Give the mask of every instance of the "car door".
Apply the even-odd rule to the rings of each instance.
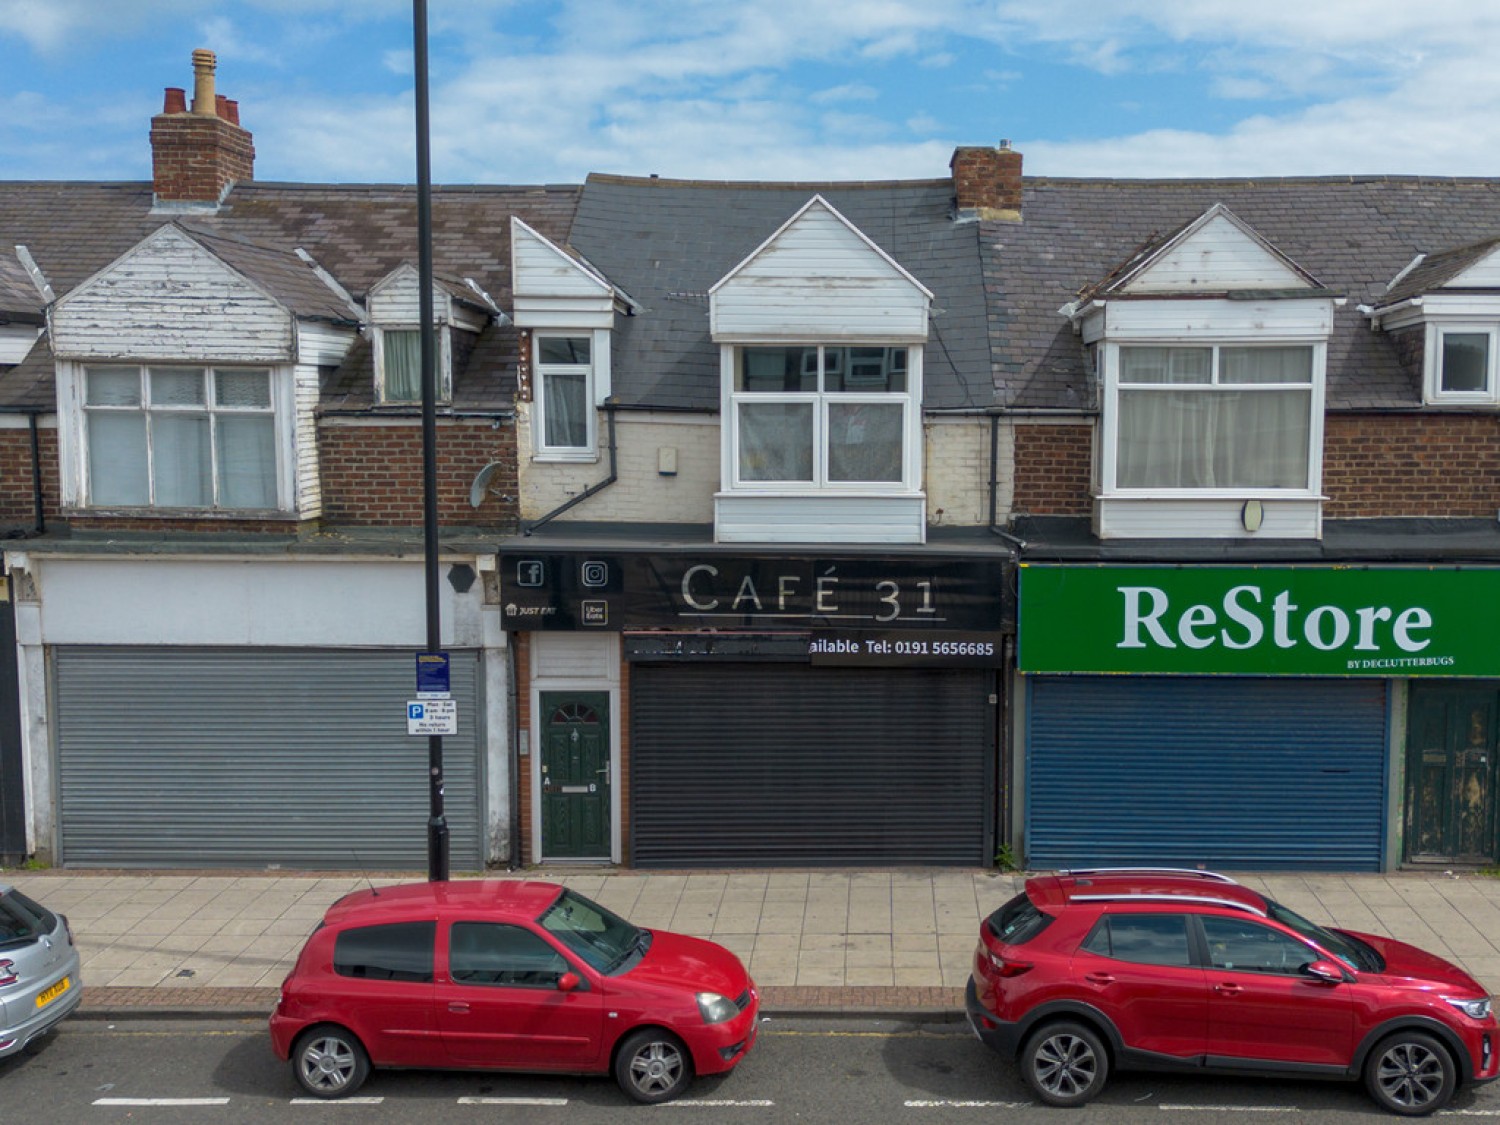
[[[444,1056],[433,1016],[436,923],[432,919],[346,928],[336,936],[332,957],[333,975],[326,981],[325,1006],[359,1035],[374,1064],[417,1067],[442,1065]]]
[[[447,929],[447,974],[438,986],[438,1018],[444,1044],[451,1060],[458,1065],[545,1070],[589,1070],[602,1066],[603,997],[548,938],[522,925],[487,921],[455,921]],[[579,980],[576,987],[565,992],[560,986],[562,977],[569,972]]]
[[[1208,995],[1205,974],[1192,956],[1186,915],[1172,912],[1133,912],[1128,910],[1103,914],[1073,957],[1072,972],[1080,997],[1108,1014],[1128,1048],[1178,1058],[1194,1058],[1204,1053],[1207,1033]]]
[[[1332,983],[1305,973],[1305,965],[1327,958],[1305,941],[1257,919],[1204,915],[1199,917],[1208,953],[1209,1007],[1209,1053],[1218,1062],[1261,1061],[1320,1066],[1346,1067],[1354,1052],[1354,1006],[1349,983]]]

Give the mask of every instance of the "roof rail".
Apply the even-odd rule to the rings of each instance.
[[[1221,873],[1199,869],[1158,866],[1120,866],[1108,867],[1062,869],[1055,872],[1056,876],[1082,876],[1104,874],[1168,874],[1195,877],[1230,885],[1239,885],[1237,880]]]
[[[1145,902],[1179,904],[1186,903],[1217,906],[1241,911],[1261,917],[1267,917],[1267,911],[1248,903],[1207,895],[1189,895],[1152,892],[1139,894],[1117,893],[1102,893],[1070,896],[1073,902]]]

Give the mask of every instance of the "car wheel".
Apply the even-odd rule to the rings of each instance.
[[[1020,1058],[1023,1077],[1037,1097],[1045,1104],[1062,1107],[1081,1106],[1094,1098],[1102,1089],[1108,1076],[1109,1062],[1103,1043],[1093,1031],[1079,1023],[1063,1022],[1046,1025],[1028,1040]]]
[[[641,1029],[628,1036],[617,1053],[614,1068],[616,1080],[625,1093],[638,1102],[656,1104],[672,1100],[685,1090],[692,1078],[692,1064],[687,1050],[677,1038],[666,1031],[655,1029]]]
[[[1398,1115],[1419,1116],[1431,1114],[1448,1103],[1456,1087],[1456,1069],[1451,1055],[1437,1039],[1426,1033],[1411,1031],[1394,1034],[1378,1045],[1368,1060],[1365,1073],[1366,1086],[1373,1099],[1385,1109]]]
[[[349,1031],[331,1024],[310,1029],[298,1038],[291,1055],[291,1062],[296,1080],[305,1091],[315,1097],[333,1099],[351,1094],[363,1084],[369,1074],[370,1066],[367,1054],[358,1039]]]

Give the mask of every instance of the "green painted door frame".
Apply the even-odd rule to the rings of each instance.
[[[1411,687],[1408,724],[1406,818],[1406,851],[1408,860],[1492,864],[1500,857],[1500,827],[1497,823],[1497,778],[1500,768],[1500,685],[1415,683]]]
[[[541,813],[542,859],[611,860],[611,817],[612,805],[609,696],[607,692],[544,691],[539,693],[541,749]]]

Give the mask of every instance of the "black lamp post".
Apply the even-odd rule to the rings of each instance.
[[[428,88],[427,10],[425,0],[413,0],[419,280],[422,446],[423,458],[424,568],[426,603],[426,651],[437,652],[441,647],[438,559],[438,530],[436,496],[436,345],[434,329],[430,150]],[[444,811],[443,752],[442,735],[429,735],[428,880],[447,881],[449,872],[449,833]]]

